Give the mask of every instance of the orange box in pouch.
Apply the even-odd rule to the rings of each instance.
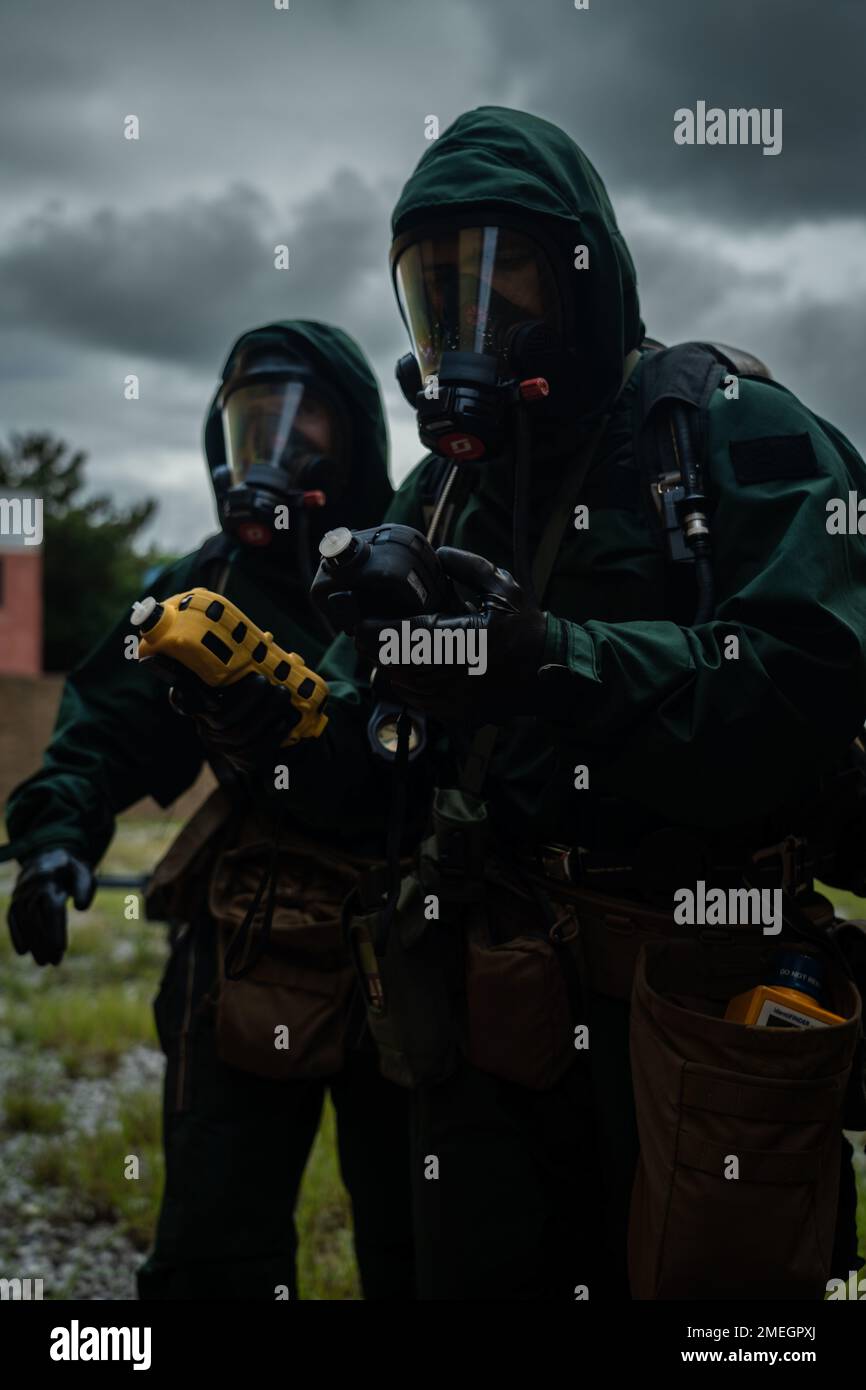
[[[823,1008],[824,968],[822,961],[810,955],[790,950],[781,950],[769,980],[730,999],[724,1018],[751,1026],[779,1027],[821,1027],[844,1022],[844,1018]]]

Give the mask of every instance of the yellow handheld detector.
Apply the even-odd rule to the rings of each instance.
[[[232,686],[252,673],[262,673],[270,683],[289,689],[293,706],[301,716],[282,746],[289,746],[320,735],[328,722],[323,710],[328,694],[328,684],[307,667],[298,653],[286,653],[273,641],[273,635],[258,628],[241,611],[223,597],[200,587],[158,601],[150,596],[134,604],[130,620],[139,632],[139,660],[157,658],[180,665],[213,690]]]

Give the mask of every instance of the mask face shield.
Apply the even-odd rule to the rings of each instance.
[[[438,374],[444,352],[478,353],[498,360],[502,373],[510,373],[509,348],[516,330],[526,323],[541,323],[558,335],[561,330],[562,311],[555,276],[543,249],[522,233],[499,226],[476,226],[448,230],[413,241],[399,253],[395,267],[395,283],[401,310],[408,329],[423,381]]]
[[[282,487],[287,490],[327,489],[328,481],[333,486],[345,466],[345,439],[339,412],[321,391],[304,381],[284,378],[242,382],[229,392],[223,403],[222,416],[226,459],[232,487],[243,484],[253,468],[268,468],[279,474]]]

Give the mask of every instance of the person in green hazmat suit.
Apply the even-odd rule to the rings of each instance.
[[[424,153],[393,213],[392,273],[414,353],[397,368],[430,453],[401,485],[385,519],[424,531],[434,524],[439,560],[459,591],[457,610],[407,618],[382,606],[334,644],[320,668],[331,686],[330,722],[322,737],[291,750],[291,790],[275,799],[267,761],[253,776],[263,798],[324,828],[338,787],[347,832],[385,814],[368,729],[377,698],[404,703],[423,738],[400,762],[401,807],[433,806],[434,837],[425,843],[418,880],[384,902],[391,933],[357,938],[384,1069],[412,1086],[412,1174],[420,1296],[442,1298],[627,1298],[627,1222],[638,1147],[629,1058],[629,981],[622,987],[613,929],[590,969],[570,952],[537,882],[600,890],[619,912],[619,941],[645,924],[638,908],[667,906],[676,887],[766,863],[789,892],[812,889],[776,851],[792,826],[787,809],[808,799],[860,730],[866,708],[866,552],[862,536],[829,533],[826,507],[864,479],[863,463],[845,438],[776,383],[744,370],[735,394],[680,377],[667,393],[641,319],[634,266],[600,177],[572,139],[544,119],[487,106],[463,115]],[[644,419],[672,394],[696,409],[707,435],[703,477],[681,473],[695,539],[690,563],[673,570],[653,494],[670,452],[659,436],[649,477],[645,470]],[[462,631],[464,656],[434,655],[433,637]],[[706,518],[710,518],[712,599],[707,594]],[[587,1025],[588,1047],[572,1039],[572,1021]],[[445,1015],[465,1010],[459,1029]]]
[[[166,807],[191,785],[206,761],[217,774],[220,787],[155,873],[148,907],[173,921],[173,948],[155,1008],[167,1060],[164,1106],[166,1178],[155,1248],[138,1275],[141,1298],[276,1298],[296,1295],[294,1210],[302,1175],[318,1126],[327,1085],[336,1107],[341,1170],[353,1204],[356,1249],[365,1298],[414,1297],[405,1095],[378,1075],[374,1051],[346,1035],[346,971],[334,918],[344,889],[339,865],[367,851],[364,834],[343,828],[338,816],[310,842],[302,836],[304,814],[282,828],[274,923],[316,927],[310,960],[277,977],[291,1045],[284,1074],[221,1043],[214,1012],[219,918],[235,924],[245,914],[244,877],[260,873],[255,844],[270,835],[251,833],[244,761],[267,735],[269,698],[276,689],[254,674],[190,719],[171,706],[168,685],[128,655],[129,616],[68,677],[43,767],[14,790],[7,807],[9,849],[22,865],[9,910],[14,947],[42,964],[59,962],[66,948],[66,900],[83,910],[94,896],[94,871],[109,844],[118,813],[149,794]],[[390,502],[386,428],[375,375],[349,335],[327,324],[300,320],[271,323],[243,335],[233,346],[205,422],[205,450],[223,529],[199,550],[166,567],[153,583],[152,594],[162,599],[199,585],[226,597],[282,646],[315,664],[332,635],[308,599],[311,557],[323,532],[338,523],[370,525]],[[317,1003],[306,1052],[293,1067],[306,999]],[[257,988],[246,1002],[261,1011],[268,989]],[[220,890],[207,886],[223,862]],[[237,843],[252,846],[239,861]]]

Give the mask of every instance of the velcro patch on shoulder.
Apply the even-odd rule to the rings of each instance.
[[[808,432],[796,435],[765,437],[730,443],[730,457],[738,482],[746,484],[775,480],[804,478],[817,476],[820,471],[817,458],[811,438]]]

